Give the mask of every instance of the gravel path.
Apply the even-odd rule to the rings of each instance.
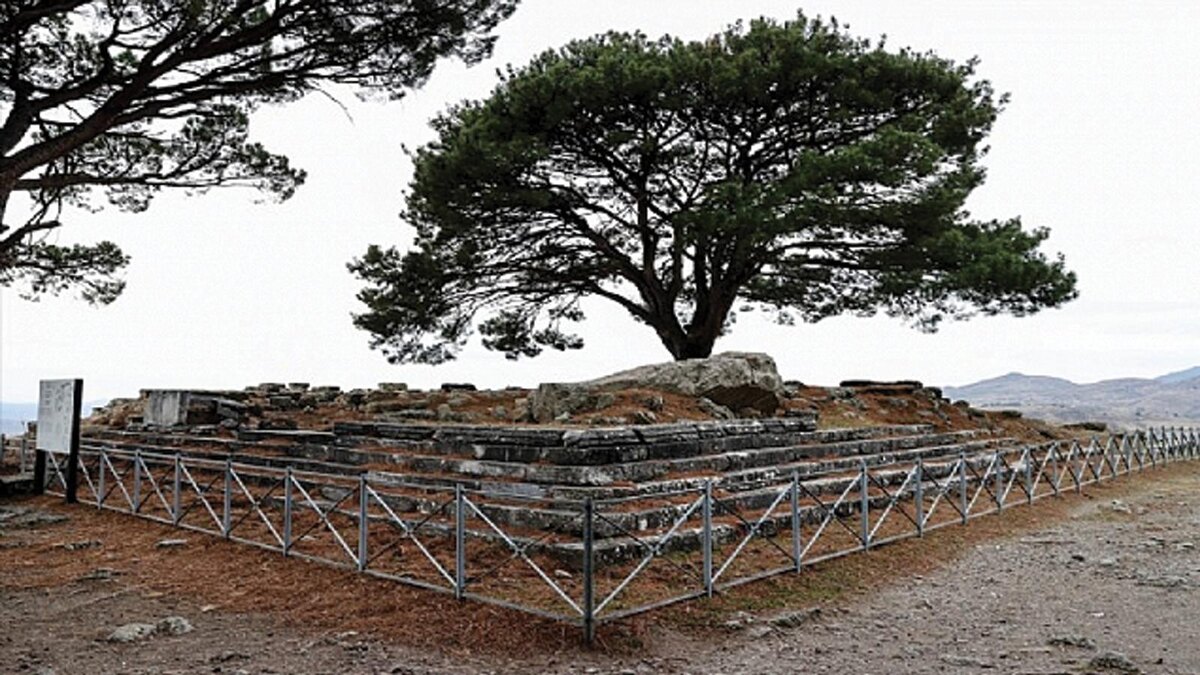
[[[683,628],[651,627],[637,652],[617,656],[583,651],[528,655],[442,654],[369,640],[355,634],[319,634],[296,628],[283,617],[214,611],[188,600],[144,591],[117,578],[81,580],[46,589],[22,588],[12,570],[0,571],[0,672],[57,673],[435,673],[439,672],[742,673],[1080,673],[1093,672],[1200,673],[1200,466],[1180,465],[1094,490],[1094,499],[1077,501],[1066,516],[1039,528],[979,544],[959,560],[925,575],[905,574],[874,592],[845,599],[810,616],[799,614],[790,628],[775,627],[764,617],[751,618],[738,630],[689,631]],[[155,622],[169,616],[184,616],[196,629],[183,635],[158,635],[127,645],[105,640],[116,627],[129,622]],[[24,529],[5,526],[0,518],[0,546],[19,546]]]
[[[679,669],[701,672],[926,673],[998,672],[1035,673],[1119,672],[1135,668],[1150,673],[1200,673],[1200,484],[1200,471],[1179,466],[1156,483],[1141,481],[1120,500],[1093,500],[1073,510],[1068,520],[1036,532],[982,545],[957,563],[925,577],[910,578],[799,628],[772,632],[759,638],[695,653]]]

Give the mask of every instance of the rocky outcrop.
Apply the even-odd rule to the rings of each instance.
[[[529,401],[533,419],[545,422],[586,409],[595,407],[606,391],[635,388],[659,390],[688,396],[701,397],[735,412],[749,409],[768,415],[776,411],[784,394],[784,385],[773,359],[767,354],[727,352],[704,359],[693,359],[642,366],[593,380],[576,383],[549,383],[540,385]]]

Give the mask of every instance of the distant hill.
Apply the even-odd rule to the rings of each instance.
[[[25,432],[25,422],[36,420],[37,414],[37,403],[13,403],[0,401],[0,434],[9,435],[17,435]],[[82,407],[82,416],[87,417],[95,407],[103,406],[107,401],[101,400],[95,401],[85,401]]]
[[[1104,421],[1119,426],[1137,426],[1185,424],[1200,424],[1200,366],[1152,379],[1134,378],[1113,379],[1089,384],[1079,384],[1060,378],[1013,373],[960,387],[944,387],[945,396],[965,400],[980,408],[1020,410],[1027,415],[1058,422]]]
[[[1157,382],[1168,383],[1174,383],[1183,382],[1200,378],[1200,365],[1189,369],[1172,373],[1155,378]]]
[[[37,413],[37,403],[13,403],[0,401],[0,419],[4,419],[12,421],[19,421],[32,420],[36,419]]]

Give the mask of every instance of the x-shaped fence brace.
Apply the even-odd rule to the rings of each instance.
[[[387,518],[386,523],[391,527],[399,530],[400,535],[384,546],[377,548],[374,554],[361,563],[360,567],[365,570],[374,561],[384,554],[397,548],[406,540],[411,541],[438,574],[448,582],[450,589],[460,592],[460,583],[445,568],[429,550],[417,535],[422,528],[436,516],[444,513],[447,507],[457,502],[456,498],[441,503],[413,526],[395,513],[394,509],[387,502],[372,486],[366,484],[367,496],[381,507]]]
[[[528,565],[547,586],[581,618],[585,611],[528,555],[528,551],[548,539],[554,533],[549,530],[537,538],[522,544],[516,542],[470,499],[463,496],[460,503],[487,525],[489,529],[498,535],[511,551],[511,555],[506,559],[481,573],[464,581],[464,588],[466,583],[477,582],[485,578],[495,575],[513,561],[519,559]],[[576,517],[572,522],[579,521]]]

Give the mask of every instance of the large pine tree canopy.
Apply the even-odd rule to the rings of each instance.
[[[439,57],[455,55],[474,62],[491,52],[490,31],[515,8],[514,0],[7,0],[0,5],[0,287],[16,285],[29,297],[76,288],[87,301],[113,301],[125,285],[115,275],[129,260],[113,242],[66,246],[56,244],[47,236],[61,226],[64,206],[96,207],[96,191],[117,207],[140,212],[157,191],[173,187],[199,191],[222,186],[248,186],[281,200],[290,197],[306,174],[248,137],[249,115],[261,104],[292,101],[326,84],[337,83],[396,97],[425,81]]]
[[[1049,258],[1038,250],[1049,231],[1023,228],[1019,220],[975,221],[964,210],[965,199],[983,180],[983,143],[1004,102],[975,71],[975,65],[852,37],[843,26],[800,16],[791,22],[753,21],[701,42],[613,33],[571,43],[506,73],[488,99],[454,106],[433,122],[438,138],[418,151],[404,219],[418,232],[412,251],[373,246],[349,267],[367,284],[358,296],[367,309],[354,319],[391,361],[436,363],[452,359],[476,330],[486,346],[512,357],[583,345],[566,324],[584,319],[579,301],[592,295],[618,304],[653,330],[675,358],[706,357],[738,308],[762,308],[784,322],[883,312],[933,330],[943,318],[1002,313],[1025,315],[1075,298],[1075,278],[1060,256]]]

